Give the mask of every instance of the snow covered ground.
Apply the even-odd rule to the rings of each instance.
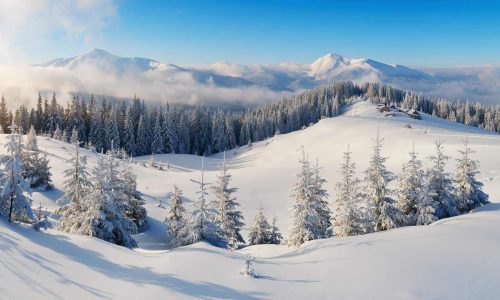
[[[388,118],[377,111],[372,104],[361,102],[349,108],[342,116],[323,120],[309,128],[229,151],[226,155],[227,165],[233,177],[232,184],[239,188],[238,196],[247,225],[242,233],[246,237],[258,205],[262,205],[268,218],[275,212],[278,217],[278,225],[285,237],[289,223],[290,191],[298,165],[299,147],[303,145],[310,158],[319,160],[329,193],[333,195],[332,185],[339,177],[338,167],[343,153],[349,144],[359,175],[367,165],[374,137],[378,130],[383,139],[383,154],[388,157],[387,166],[394,173],[398,174],[413,144],[423,160],[434,152],[434,143],[438,138],[444,143],[446,153],[455,159],[466,135],[480,162],[481,177],[492,203],[473,213],[440,221],[430,226],[410,227],[355,237],[326,239],[307,243],[299,248],[271,245],[252,246],[233,252],[200,243],[191,246],[170,250],[163,222],[172,185],[176,184],[183,190],[188,206],[195,197],[196,185],[189,180],[200,178],[201,158],[189,155],[154,155],[155,163],[162,163],[166,170],[159,170],[148,166],[149,156],[136,158],[134,169],[138,176],[139,190],[146,196],[149,228],[135,236],[140,248],[133,251],[92,238],[62,233],[56,230],[40,233],[0,221],[0,299],[32,298],[108,298],[112,299],[153,298],[215,298],[236,299],[371,298],[381,299],[396,298],[498,299],[500,295],[500,255],[500,135],[424,115],[422,120],[411,119],[401,114]],[[55,187],[51,192],[37,191],[33,193],[34,204],[53,210],[58,207],[55,201],[62,193],[62,171],[72,151],[71,145],[40,137],[40,149],[48,153]],[[223,153],[205,158],[206,179],[212,183],[223,161]],[[239,274],[244,265],[243,258],[247,253],[255,257],[254,267],[260,278],[245,277]],[[90,166],[96,162],[96,154],[85,151]],[[456,162],[449,160],[448,170],[452,172]],[[162,206],[157,208],[158,198],[162,201]]]

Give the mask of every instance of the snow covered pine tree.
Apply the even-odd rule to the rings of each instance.
[[[22,150],[22,175],[30,185],[31,188],[43,187],[46,189],[51,189],[52,187],[50,167],[48,165],[47,155],[45,154],[42,155],[38,147],[37,136],[33,125],[28,133],[26,146]]]
[[[457,210],[461,213],[465,213],[475,208],[488,203],[488,195],[482,191],[483,184],[476,179],[476,175],[479,174],[478,166],[478,162],[470,157],[475,152],[470,148],[467,137],[464,142],[464,149],[459,151],[461,157],[457,159],[457,165],[454,178],[454,182],[456,197]]]
[[[244,242],[244,240],[240,233],[242,227],[244,226],[242,213],[237,208],[239,204],[233,195],[237,190],[237,188],[229,187],[231,176],[228,172],[225,165],[225,156],[219,175],[217,175],[215,184],[211,188],[216,199],[210,203],[216,212],[215,221],[221,229],[230,248],[235,249],[237,248],[239,242]]]
[[[363,223],[362,218],[363,212],[362,199],[359,184],[360,186],[360,180],[356,177],[355,164],[353,163],[351,158],[352,152],[349,152],[349,146],[344,154],[344,161],[341,165],[341,176],[339,181],[335,184],[334,188],[336,192],[336,198],[334,201],[334,209],[332,217],[333,231],[336,236],[348,236],[363,234]]]
[[[372,226],[368,227],[368,232],[373,231],[382,231],[398,227],[404,224],[404,216],[395,205],[394,201],[390,196],[391,191],[387,187],[388,184],[394,177],[392,173],[388,171],[385,165],[386,158],[381,156],[382,140],[377,132],[373,152],[368,169],[366,170],[364,179],[365,195],[368,202],[369,219],[372,223]]]
[[[4,165],[2,181],[2,185],[3,187],[0,196],[0,213],[8,216],[9,223],[10,221],[15,220],[22,222],[31,222],[34,218],[31,206],[31,200],[23,194],[28,190],[28,185],[21,174],[22,170],[21,146],[22,138],[18,133],[18,128],[13,122],[10,128],[11,133],[8,138],[8,141],[5,146],[9,154],[1,159]]]

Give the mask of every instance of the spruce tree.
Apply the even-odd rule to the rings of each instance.
[[[258,206],[257,213],[254,219],[254,222],[252,226],[248,237],[248,241],[249,245],[266,244],[270,244],[271,229],[272,229],[264,215],[262,206]]]
[[[291,216],[291,225],[289,229],[289,235],[288,244],[295,246],[300,245],[307,241],[329,237],[330,233],[330,226],[326,227],[330,222],[324,218],[330,213],[324,202],[325,193],[322,189],[323,180],[318,176],[317,182],[314,181],[313,172],[309,162],[302,147],[302,156],[299,162],[301,166],[296,176],[296,180],[292,188],[292,197],[294,200],[292,207],[290,208]]]
[[[217,176],[216,181],[212,188],[215,199],[212,204],[213,207],[216,212],[215,221],[221,229],[228,243],[231,248],[236,248],[238,242],[244,242],[244,240],[240,233],[242,227],[244,226],[242,213],[237,208],[239,204],[233,194],[237,192],[238,189],[233,187],[228,187],[231,179],[231,174],[228,173],[224,161],[219,175]]]
[[[407,225],[415,225],[417,220],[416,219],[419,202],[420,204],[424,190],[424,173],[421,160],[418,157],[417,151],[416,153],[413,147],[412,150],[409,154],[411,158],[403,165],[401,175],[399,176],[398,185],[396,205],[405,216]]]
[[[160,118],[161,117],[157,116],[155,122],[155,124],[153,132],[153,138],[151,148],[152,154],[160,154],[164,152],[164,148],[162,133],[162,129],[161,125]]]
[[[187,221],[187,225],[179,233],[179,245],[189,245],[201,241],[205,241],[215,246],[223,247],[227,246],[227,241],[219,225],[215,221],[216,211],[207,205],[206,197],[208,194],[205,187],[209,184],[204,181],[204,157],[202,157],[201,181],[190,180],[198,185],[199,189],[197,193],[199,196],[198,201],[195,203],[194,208]]]
[[[57,200],[58,204],[68,204],[75,203],[75,205],[80,205],[82,202],[86,194],[88,194],[91,188],[91,184],[88,178],[90,176],[86,170],[84,161],[80,155],[79,148],[75,146],[75,150],[72,155],[68,162],[71,166],[63,172],[64,176],[64,189],[65,193]]]
[[[69,208],[62,212],[60,224],[60,229],[72,233],[93,236],[118,245],[133,248],[137,246],[136,241],[129,235],[137,233],[137,227],[133,221],[126,217],[123,208],[123,195],[119,188],[119,183],[116,182],[116,165],[110,155],[105,156],[101,155],[97,164],[92,170],[91,182],[92,188],[81,203],[71,202]]]
[[[277,219],[276,215],[273,215],[273,216],[270,233],[269,238],[269,243],[272,244],[281,244],[283,238],[276,224],[277,223]]]
[[[443,146],[441,142],[437,140],[436,145],[436,154],[429,158],[431,162],[432,166],[427,170],[426,175],[427,182],[426,183],[426,189],[429,193],[432,200],[432,205],[435,209],[435,216],[439,219],[457,215],[456,202],[453,192],[453,183],[449,175],[445,170],[445,163],[450,158],[443,153]]]
[[[369,218],[372,223],[368,231],[382,231],[398,227],[404,223],[404,216],[395,205],[394,200],[390,196],[391,192],[388,187],[388,183],[395,177],[390,171],[388,171],[385,165],[386,158],[381,155],[382,141],[377,131],[377,136],[374,142],[373,152],[368,169],[365,172],[364,184],[365,186],[365,193],[368,203]]]
[[[182,191],[174,184],[174,191],[171,196],[170,200],[170,204],[165,221],[167,228],[167,233],[170,238],[171,244],[180,245],[178,240],[179,236],[179,232],[186,226],[186,221],[184,217],[185,211],[183,204],[182,197]]]
[[[33,125],[27,137],[27,142],[25,146],[22,151],[22,174],[29,184],[31,188],[43,187],[46,189],[52,188],[51,173],[46,154],[41,153],[38,147],[37,140],[37,136]]]
[[[147,212],[144,206],[144,201],[141,194],[137,189],[137,184],[136,182],[137,176],[134,174],[131,163],[125,157],[121,160],[121,164],[119,172],[119,176],[120,180],[118,181],[121,186],[120,187],[123,193],[124,209],[125,216],[134,222],[139,229],[145,225],[147,216]]]
[[[349,236],[363,234],[363,223],[361,219],[363,214],[361,202],[360,180],[356,176],[355,165],[352,161],[351,155],[352,155],[348,148],[346,152],[344,152],[344,161],[341,165],[340,181],[335,184],[336,197],[334,200],[334,207],[335,207],[332,218],[333,230],[336,236]]]
[[[475,152],[470,148],[467,137],[464,141],[464,149],[459,151],[461,157],[457,159],[457,165],[454,177],[454,182],[456,194],[456,204],[459,213],[464,213],[482,205],[489,203],[487,194],[482,191],[483,184],[476,179],[476,176],[480,173],[478,167],[478,162],[470,157]]]
[[[9,222],[16,220],[22,222],[29,222],[33,220],[33,213],[31,207],[31,199],[25,196],[28,186],[22,175],[21,137],[18,133],[18,127],[13,123],[10,127],[10,132],[9,139],[5,146],[7,150],[8,155],[4,161],[4,166],[3,170],[4,174],[2,178],[2,188],[0,196],[0,212],[4,215],[8,216]]]

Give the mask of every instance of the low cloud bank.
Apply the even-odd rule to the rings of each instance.
[[[187,72],[162,72],[150,71],[138,74],[133,72],[117,74],[109,73],[87,66],[72,70],[66,68],[29,66],[0,66],[0,93],[6,97],[11,105],[16,106],[23,104],[31,105],[36,99],[39,92],[45,93],[54,91],[63,102],[71,98],[73,94],[78,93],[101,95],[122,98],[132,98],[135,94],[142,99],[150,101],[192,104],[202,103],[209,104],[256,104],[278,100],[292,93],[275,91],[256,85],[230,88],[216,86],[212,83],[203,84],[198,82]]]

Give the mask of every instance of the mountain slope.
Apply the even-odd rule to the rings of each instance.
[[[164,164],[165,171],[149,167],[150,156],[138,157],[133,167],[138,176],[138,188],[144,194],[149,217],[149,229],[135,236],[141,248],[133,251],[92,238],[61,233],[56,230],[39,233],[0,221],[0,265],[4,271],[0,271],[0,294],[9,299],[42,298],[106,298],[135,299],[139,297],[158,298],[288,299],[319,298],[375,299],[428,298],[466,299],[474,298],[493,299],[500,297],[498,286],[500,262],[500,175],[500,135],[425,115],[422,120],[414,120],[397,113],[396,117],[386,117],[375,109],[374,104],[359,101],[347,109],[342,116],[323,120],[308,128],[226,152],[227,165],[233,177],[232,185],[239,188],[237,195],[247,224],[243,232],[246,237],[258,205],[262,205],[269,219],[274,211],[279,219],[278,225],[285,236],[289,223],[289,208],[292,202],[288,193],[298,167],[299,148],[302,144],[312,160],[319,159],[322,174],[328,181],[326,188],[333,200],[334,194],[332,187],[338,176],[342,152],[350,145],[359,176],[368,163],[372,139],[378,131],[384,139],[382,154],[388,157],[387,166],[393,172],[398,173],[413,144],[426,165],[426,157],[434,153],[434,140],[441,139],[449,156],[456,157],[464,136],[468,136],[471,147],[476,151],[474,157],[480,160],[481,179],[493,203],[473,213],[440,221],[430,226],[409,227],[356,237],[326,239],[307,243],[299,248],[268,245],[250,247],[234,252],[216,248],[202,243],[170,251],[163,221],[172,184],[177,184],[183,190],[188,210],[197,197],[196,186],[189,180],[200,178],[201,157],[170,154],[154,155],[154,162]],[[63,185],[62,171],[67,167],[65,161],[72,152],[73,146],[41,137],[38,146],[48,153],[55,187],[52,192],[38,191],[33,192],[34,206],[40,203],[51,211],[57,207],[55,200],[61,194]],[[205,158],[205,180],[213,183],[222,162],[223,153]],[[248,253],[256,258],[253,268],[261,277],[256,280],[238,274],[244,265],[242,257]],[[97,154],[82,149],[90,167],[95,165]],[[446,168],[453,172],[454,163],[451,159]],[[158,196],[162,201],[162,207],[156,207]]]

